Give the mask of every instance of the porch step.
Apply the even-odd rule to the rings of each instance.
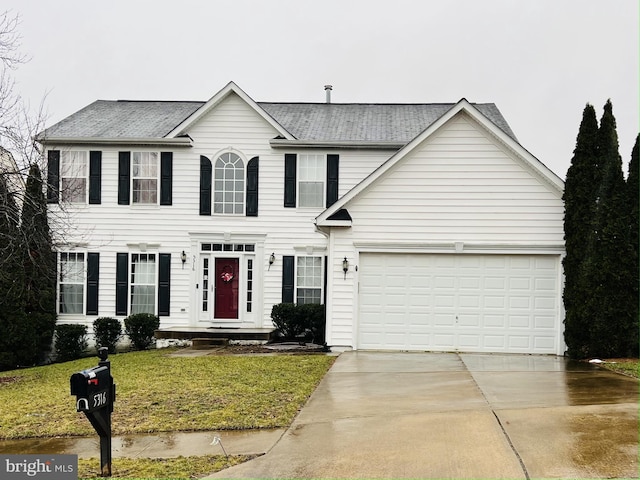
[[[201,350],[219,346],[226,346],[229,342],[229,338],[192,338],[192,349],[197,350]]]
[[[274,338],[275,328],[226,328],[180,327],[169,327],[156,330],[154,335],[156,339],[165,339],[192,340],[198,338],[202,339],[206,338],[213,339],[220,338],[229,341],[256,341],[266,343]]]

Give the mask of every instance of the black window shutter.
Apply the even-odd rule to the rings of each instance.
[[[284,207],[296,207],[296,182],[297,154],[285,154],[284,181]]]
[[[206,157],[201,155],[200,160],[200,215],[211,215],[212,184],[212,162]]]
[[[247,179],[246,202],[246,216],[258,216],[258,187],[259,165],[259,157],[254,157],[247,163]]]
[[[170,284],[171,262],[171,254],[163,253],[159,253],[159,273],[158,296],[158,316],[170,316]]]
[[[325,266],[324,273],[323,286],[324,290],[323,301],[322,303],[326,305],[327,301],[327,292],[328,272],[329,268],[328,263],[328,258],[326,255],[324,258],[324,268]]]
[[[339,155],[335,154],[329,154],[327,157],[327,168],[326,201],[326,207],[328,208],[336,202],[338,198],[339,165]]]
[[[117,253],[116,272],[116,315],[127,315],[128,293],[128,253]]]
[[[295,256],[283,256],[282,290],[282,303],[294,303],[295,261]]]
[[[160,205],[172,205],[172,168],[173,152],[161,152],[161,166],[160,170],[161,174],[160,183]]]
[[[49,150],[48,153],[47,180],[47,203],[59,203],[59,187],[60,165],[60,150]]]
[[[101,169],[102,151],[90,151],[89,156],[89,204],[101,204]]]
[[[118,185],[118,205],[129,205],[130,201],[130,152],[119,152],[119,162]]]
[[[98,302],[99,280],[99,253],[87,253],[87,288],[86,311],[86,315],[98,315]]]

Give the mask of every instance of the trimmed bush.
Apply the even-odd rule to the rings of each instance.
[[[153,345],[155,341],[154,334],[159,327],[160,322],[159,317],[148,313],[140,313],[131,315],[124,319],[125,331],[131,342],[135,350],[143,350],[147,349]]]
[[[274,324],[284,339],[290,341],[303,339],[318,344],[324,344],[325,340],[325,327],[326,323],[325,314],[325,306],[318,304],[304,304],[298,305],[290,303],[280,303],[272,307],[271,317]]]
[[[316,344],[325,344],[325,330],[326,326],[325,305],[321,304],[303,304],[297,306],[298,314],[301,318],[301,322],[305,325],[305,331],[311,331],[312,338],[312,342]]]
[[[304,326],[299,315],[297,315],[297,309],[295,304],[291,303],[281,303],[273,306],[272,308],[271,317],[274,325],[280,333],[285,339],[294,339],[304,332]]]
[[[57,325],[55,331],[55,349],[58,361],[67,361],[81,358],[88,345],[87,338],[87,327],[84,325],[70,324],[65,324],[61,325]]]
[[[93,326],[97,348],[102,347],[106,347],[111,355],[116,352],[116,346],[122,335],[122,326],[119,320],[111,317],[100,317],[94,321]]]

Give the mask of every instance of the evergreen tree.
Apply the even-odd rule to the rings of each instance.
[[[587,104],[584,109],[582,118],[570,167],[567,173],[563,198],[565,206],[564,226],[566,253],[563,263],[565,282],[563,297],[565,309],[565,339],[569,355],[575,358],[583,358],[587,354],[586,350],[589,342],[588,325],[591,317],[585,306],[585,299],[590,295],[589,288],[585,281],[584,270],[585,247],[593,233],[592,221],[595,211],[598,179],[597,160],[598,126],[595,110],[591,105]]]
[[[627,204],[629,232],[629,240],[631,251],[631,256],[628,263],[633,280],[630,286],[630,300],[631,316],[635,323],[632,327],[635,333],[637,342],[635,345],[635,355],[637,358],[640,340],[640,298],[639,291],[640,275],[639,238],[640,230],[639,220],[640,198],[639,173],[639,167],[638,163],[640,134],[636,139],[632,152],[626,184],[627,190]]]
[[[19,213],[14,197],[15,192],[11,191],[7,178],[10,173],[0,172],[0,370],[13,369],[20,364],[20,352],[22,343],[30,341],[29,337],[31,333],[27,327],[23,299],[24,285],[22,281],[22,267],[20,263],[20,250]]]
[[[627,217],[625,213],[626,187],[623,175],[621,158],[618,152],[618,140],[611,102],[606,102],[598,133],[598,163],[600,180],[598,187],[594,220],[594,235],[590,238],[587,250],[585,277],[590,290],[590,295],[584,298],[588,313],[591,317],[589,328],[589,355],[606,357],[631,355],[637,338],[632,327],[634,320],[631,316],[629,301],[629,287],[636,279],[632,278],[628,264],[631,254]]]
[[[56,321],[56,258],[53,249],[47,214],[47,207],[40,170],[37,164],[31,164],[27,181],[21,220],[21,229],[24,240],[22,252],[25,286],[25,311],[35,331],[34,336],[36,353],[23,360],[32,363],[36,363],[42,355],[48,351],[51,345]]]

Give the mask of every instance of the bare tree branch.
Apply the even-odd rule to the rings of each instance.
[[[18,30],[20,22],[20,18],[19,14],[13,14],[7,10],[0,14],[0,60],[6,68],[14,68],[18,65],[27,61],[27,57],[20,52],[20,43],[21,37]]]

